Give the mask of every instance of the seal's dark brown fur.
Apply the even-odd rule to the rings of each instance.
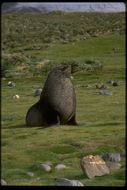
[[[41,126],[45,125],[64,124],[77,125],[75,117],[76,109],[76,97],[73,85],[70,78],[71,74],[71,66],[59,66],[55,68],[49,73],[42,92],[40,98],[40,100],[29,109],[26,116],[26,124],[29,126]]]

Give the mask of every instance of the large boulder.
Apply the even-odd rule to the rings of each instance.
[[[97,156],[90,155],[88,156],[86,156],[81,159],[80,162],[81,167],[83,171],[87,176],[89,178],[94,178],[96,176],[101,176],[107,174],[111,173],[110,172],[109,169],[106,164],[104,160],[100,157],[102,156],[96,155]]]

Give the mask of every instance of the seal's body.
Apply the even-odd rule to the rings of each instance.
[[[75,125],[77,124],[75,119],[76,105],[76,97],[73,85],[70,78],[71,76],[71,66],[61,66],[54,68],[49,74],[40,97],[40,100],[28,110],[26,118],[26,124],[30,126],[34,125],[33,126],[37,125],[38,126],[43,125],[64,124],[70,124]]]

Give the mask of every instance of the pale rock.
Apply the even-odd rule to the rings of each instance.
[[[8,84],[9,87],[15,87],[15,83],[11,81],[9,81]]]
[[[80,181],[76,180],[71,180],[64,178],[58,178],[60,179],[56,179],[56,184],[54,185],[59,186],[84,186]]]
[[[42,169],[43,169],[47,172],[50,172],[52,170],[51,166],[45,163],[41,163],[40,165]]]
[[[99,94],[108,96],[112,96],[112,92],[105,90],[100,90]]]
[[[81,159],[80,162],[81,167],[83,171],[88,177],[89,178],[94,178],[96,176],[101,176],[107,174],[111,173],[110,172],[110,171],[105,162],[99,155],[94,156],[92,155],[88,155],[90,156],[86,156]]]
[[[5,180],[1,179],[1,184],[2,186],[6,186],[7,184],[7,182]]]
[[[28,174],[31,178],[32,176],[33,178],[34,174],[33,172],[27,172],[27,176]]]
[[[15,95],[14,94],[13,99],[20,99],[20,96],[19,95]]]
[[[65,169],[67,167],[63,164],[57,164],[55,168],[55,169],[60,170]]]
[[[40,88],[36,90],[34,94],[35,98],[37,96],[40,96],[42,92],[42,88]]]

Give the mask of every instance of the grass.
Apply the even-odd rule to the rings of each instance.
[[[101,35],[96,38],[91,38],[84,41],[71,42],[64,44],[57,42],[52,46],[44,50],[25,50],[25,54],[30,56],[32,55],[37,56],[40,60],[47,59],[59,62],[63,60],[75,59],[76,60],[90,59],[99,60],[104,66],[101,71],[91,72],[86,72],[80,71],[73,74],[73,83],[76,91],[77,103],[76,115],[79,126],[68,126],[64,125],[58,126],[54,126],[49,128],[35,127],[30,128],[25,126],[25,118],[28,108],[38,100],[38,97],[33,96],[36,88],[43,86],[47,76],[44,73],[40,76],[28,78],[8,78],[2,81],[1,106],[1,117],[2,123],[1,138],[2,136],[1,145],[2,150],[1,165],[1,178],[7,181],[8,185],[28,185],[47,186],[55,184],[55,178],[62,177],[70,179],[77,179],[87,186],[125,186],[125,159],[121,160],[122,167],[117,172],[112,172],[108,175],[103,176],[92,179],[88,179],[83,173],[80,167],[80,158],[86,155],[92,154],[94,155],[98,154],[100,155],[107,152],[121,152],[125,151],[125,35],[112,34],[110,35]],[[107,96],[99,95],[95,85],[101,82],[105,83],[109,80],[117,80],[121,82],[116,88],[109,84],[109,90],[114,94],[111,96]],[[50,160],[53,164],[53,170],[49,173],[44,172],[39,166],[39,163]],[[69,167],[67,168],[56,172],[55,167],[58,163],[62,163]],[[6,85],[9,80],[13,80],[16,84],[15,88],[10,88]],[[20,99],[14,100],[12,96],[19,93]],[[113,53],[112,49],[115,47],[119,48],[118,53]],[[34,176],[32,177],[28,176],[26,172],[33,172]]]

